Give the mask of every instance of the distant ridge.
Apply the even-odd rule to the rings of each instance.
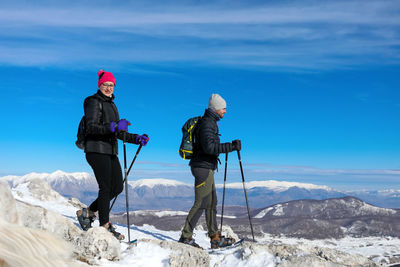
[[[262,181],[252,181],[248,179],[246,186],[250,206],[252,210],[265,207],[279,203],[295,200],[308,199],[322,200],[325,199],[349,196],[353,196],[373,205],[388,208],[396,208],[400,207],[400,190],[395,189],[391,190],[371,191],[366,190],[354,191],[339,191],[323,185],[285,181],[268,180]],[[130,206],[136,210],[152,210],[156,209],[163,210],[188,210],[193,203],[194,192],[192,183],[187,183],[170,179],[165,179],[161,177],[151,179],[141,179],[128,181],[128,187]],[[19,184],[31,179],[38,178],[45,180],[55,190],[64,196],[80,198],[82,202],[88,205],[97,197],[98,191],[98,186],[95,178],[92,174],[85,172],[77,172],[69,173],[59,170],[52,173],[30,173],[25,175],[19,176],[12,175],[0,177],[0,181],[7,181],[12,188]],[[242,183],[226,183],[225,206],[245,206]],[[112,212],[122,212],[125,208],[124,190],[117,200]],[[222,197],[222,184],[217,184],[216,187],[220,206]]]

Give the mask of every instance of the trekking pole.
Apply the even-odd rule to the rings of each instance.
[[[140,144],[135,155],[133,160],[132,161],[128,170],[127,174],[128,176],[134,163],[142,147],[142,145]]]
[[[228,157],[228,153],[226,153],[225,162],[225,169],[224,178],[223,195],[222,204],[221,221],[221,225],[220,232],[222,233],[223,218],[224,212],[224,207],[225,191],[226,180],[227,172],[227,167]]]
[[[127,174],[128,175],[124,178],[123,183],[124,184],[126,180],[126,177],[129,176],[130,171],[140,151],[142,147],[142,145],[139,145],[139,146],[133,160],[132,161],[128,170]],[[110,210],[111,213],[111,211],[113,206],[118,196],[117,195],[114,199],[112,204],[109,210]]]
[[[237,151],[240,167],[241,173],[243,186],[246,202],[247,209],[248,213],[248,216],[250,224],[253,240],[254,243],[255,241],[253,229],[250,213],[248,201],[245,185],[245,182],[243,170],[241,159],[240,152],[238,149]]]
[[[127,170],[126,151],[126,132],[124,132],[123,139],[124,160],[124,165],[125,181],[125,185],[126,203],[127,218],[128,234],[128,240],[130,244],[130,231],[129,214],[129,210],[128,191],[128,183],[127,178],[128,174]]]

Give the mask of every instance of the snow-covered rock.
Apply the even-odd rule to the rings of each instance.
[[[70,217],[75,218],[75,211],[84,205],[76,199],[70,199],[68,200],[56,192],[48,185],[46,181],[39,179],[32,179],[20,184],[14,189],[14,193],[19,200],[16,201],[16,209],[22,223],[25,227],[47,231],[69,242],[71,246],[71,250],[77,259],[92,264],[97,263],[98,259],[119,260],[121,250],[119,241],[103,227],[95,227],[86,232],[77,227],[74,222]],[[33,203],[31,204],[23,202],[23,200]]]
[[[59,219],[58,223],[47,224],[39,223],[39,225],[52,225],[53,231],[46,231],[25,227],[26,223],[31,225],[39,222],[47,221],[48,216],[48,212],[41,208],[15,201],[8,184],[0,181],[0,266],[79,266],[81,265],[72,259],[72,248],[69,244],[53,233],[58,232],[60,237],[66,219],[62,216],[54,213],[52,217]],[[45,227],[32,227],[35,228],[47,228]]]
[[[80,263],[73,259],[71,246],[66,242],[49,232],[40,230],[27,228],[16,224],[8,223],[0,219],[0,266],[43,266],[47,267],[58,266],[72,267],[77,266],[82,266]]]
[[[87,208],[87,205],[86,205],[81,202],[76,198],[68,198],[68,203],[70,204],[79,210],[79,209],[86,208]]]
[[[103,227],[94,227],[90,229],[86,232],[81,231],[80,235],[75,237],[72,241],[74,248],[74,253],[78,259],[84,262],[91,264],[95,264],[101,259],[106,259],[112,261],[120,260],[121,256],[121,248],[120,243],[108,230]]]
[[[149,242],[157,245],[164,249],[168,249],[170,253],[169,259],[169,263],[171,267],[189,267],[194,266],[203,267],[201,266],[207,267],[209,266],[210,260],[209,254],[206,251],[176,242],[155,240],[145,239],[141,239],[140,242]]]
[[[223,225],[222,228],[222,234],[226,236],[226,237],[230,237],[235,239],[237,242],[239,239],[239,238],[237,234],[235,234],[231,227],[227,225]]]
[[[55,201],[63,197],[57,192],[53,190],[47,182],[41,179],[37,178],[30,180],[30,182],[26,183],[30,193],[31,193],[33,197],[39,200],[44,201]]]
[[[50,232],[67,241],[73,240],[75,236],[80,234],[81,230],[73,223],[73,221],[57,213],[43,208],[38,206],[34,206],[17,200],[16,204],[17,210],[20,217],[21,223],[26,227],[44,230]]]
[[[7,222],[17,224],[18,222],[18,214],[16,208],[15,200],[7,183],[0,181],[0,218]]]
[[[240,256],[244,260],[248,261],[251,257],[255,258],[261,254],[265,254],[266,251],[276,257],[277,266],[282,267],[297,266],[301,267],[302,266],[306,267],[313,266],[324,266],[328,267],[332,266],[356,266],[373,267],[378,265],[364,256],[355,254],[350,254],[327,248],[308,246],[310,245],[299,245],[277,244],[272,243],[266,244],[258,244],[245,242],[243,243]]]

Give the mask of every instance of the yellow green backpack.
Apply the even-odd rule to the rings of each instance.
[[[179,154],[184,160],[187,159],[191,159],[193,155],[193,148],[195,136],[194,135],[195,129],[198,123],[202,117],[198,116],[199,117],[193,117],[186,121],[182,128],[182,135],[183,133],[181,144],[179,150]]]

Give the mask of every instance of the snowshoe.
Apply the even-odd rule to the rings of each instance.
[[[121,233],[117,232],[115,227],[109,222],[102,226],[104,227],[111,233],[115,236],[114,237],[118,239],[119,240],[123,240],[125,237]]]
[[[232,244],[234,244],[236,240],[233,238],[223,236],[218,233],[212,237],[210,242],[211,244],[211,248],[214,249],[221,248],[225,247],[232,246]]]
[[[181,236],[178,242],[181,243],[188,245],[190,245],[194,247],[202,249],[195,241],[194,239],[190,238],[185,238],[182,236]]]
[[[82,230],[86,231],[91,228],[92,228],[92,223],[94,222],[95,216],[95,215],[86,208],[82,208],[84,209],[79,210],[76,212],[77,218],[82,229]]]

